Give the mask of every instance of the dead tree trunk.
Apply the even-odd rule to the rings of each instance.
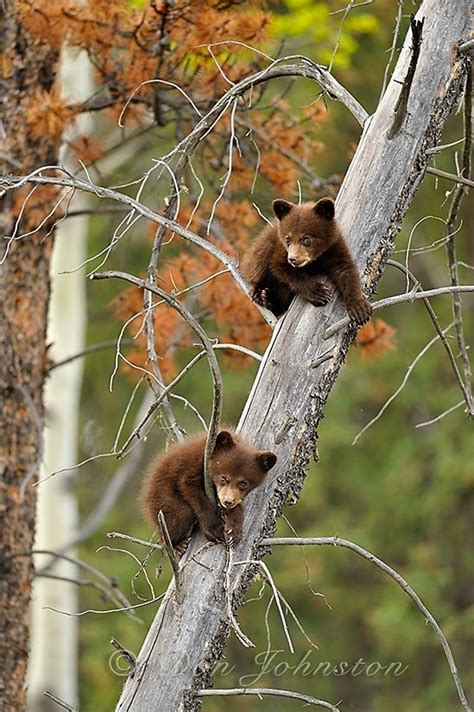
[[[32,558],[29,554],[33,545],[35,521],[35,491],[31,486],[39,471],[43,420],[43,386],[46,370],[46,326],[49,295],[49,267],[53,241],[46,225],[40,231],[26,238],[12,241],[8,253],[0,267],[0,471],[2,476],[0,506],[0,661],[0,710],[23,710],[25,706],[24,684],[29,644],[29,603],[33,570]],[[15,11],[14,2],[3,0],[0,10],[0,30],[2,36],[3,68],[0,131],[2,173],[27,172],[41,165],[55,163],[54,141],[32,137],[26,115],[37,90],[49,91],[54,80],[57,55],[40,42],[29,38],[22,29]],[[0,224],[2,237],[14,234],[17,202],[10,193],[1,199]],[[4,258],[8,240],[3,239],[0,259]],[[20,233],[35,226],[22,221]]]
[[[426,150],[437,143],[444,121],[463,85],[466,56],[457,55],[457,44],[468,37],[470,0],[425,0],[417,16],[418,21],[424,18],[423,34],[418,61],[409,70],[412,59],[412,36],[409,32],[389,86],[375,114],[366,121],[359,146],[338,196],[336,213],[358,261],[368,293],[372,292],[394,247],[394,238],[426,167]],[[233,554],[235,562],[260,559],[266,552],[259,542],[274,531],[276,519],[286,502],[299,496],[310,457],[316,454],[316,430],[326,401],[354,335],[351,329],[344,329],[325,341],[325,329],[343,315],[342,303],[338,298],[322,311],[298,300],[279,324],[260,369],[240,421],[240,430],[260,448],[276,450],[279,459],[270,483],[250,496],[246,503],[246,525],[242,542]],[[169,588],[141,650],[133,677],[128,679],[117,707],[119,711],[194,710],[199,707],[198,691],[210,685],[214,666],[224,647],[229,628],[224,589],[225,552],[220,546],[199,554],[200,565],[190,558],[204,541],[198,536],[187,555],[183,578],[184,603],[178,605],[174,596],[174,582]],[[239,606],[247,586],[255,573],[255,565],[234,565],[229,574],[234,608]],[[407,102],[397,101],[408,74],[412,80]]]

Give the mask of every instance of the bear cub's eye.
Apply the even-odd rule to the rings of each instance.
[[[223,484],[223,485],[228,483],[228,479],[225,475],[221,475],[220,478],[220,483]]]
[[[240,481],[238,485],[239,489],[243,491],[247,489],[248,487],[248,483],[244,481]]]
[[[291,239],[289,237],[285,237],[285,243],[288,247],[291,243]]]
[[[309,246],[311,243],[311,238],[308,236],[304,236],[301,242],[304,246]]]

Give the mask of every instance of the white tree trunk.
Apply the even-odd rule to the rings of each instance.
[[[447,114],[462,87],[465,61],[456,57],[456,43],[468,38],[471,0],[424,0],[416,19],[425,18],[421,49],[408,99],[408,111],[399,131],[390,137],[395,107],[410,63],[412,38],[409,32],[389,86],[375,114],[365,123],[363,135],[337,200],[337,213],[342,228],[350,243],[368,289],[373,290],[394,247],[394,238],[426,166],[428,148],[437,142]],[[258,568],[250,562],[262,557],[267,550],[259,542],[274,531],[276,519],[288,498],[296,499],[301,489],[310,457],[315,451],[316,428],[322,415],[322,410],[353,337],[353,330],[344,329],[325,341],[326,328],[342,316],[343,308],[339,297],[322,310],[297,300],[279,323],[261,366],[238,427],[258,448],[275,450],[279,458],[266,486],[255,490],[246,501],[246,520],[242,542],[233,552],[234,560],[248,563],[231,567],[228,581],[235,609],[242,602],[243,594]],[[225,551],[219,545],[197,555],[203,537],[196,537],[187,553],[182,577],[183,603],[176,603],[172,581],[138,657],[134,675],[128,678],[117,708],[120,712],[195,711],[200,705],[199,691],[211,684],[213,668],[224,647],[229,627],[225,593]]]
[[[78,618],[60,615],[44,607],[51,607],[70,612],[76,612],[78,603],[78,591],[76,586],[68,582],[38,577],[34,583],[32,601],[31,651],[28,674],[28,709],[33,712],[57,709],[57,704],[48,702],[43,693],[47,689],[70,704],[76,705],[78,697],[77,663],[78,651]],[[66,274],[60,273],[75,268],[83,262],[86,256],[88,216],[79,216],[63,221],[56,230],[51,279],[52,287],[47,340],[51,344],[50,355],[54,362],[83,350],[86,321],[86,299],[84,275],[82,270]],[[45,395],[46,421],[44,448],[43,476],[57,469],[74,465],[77,461],[78,423],[83,361],[79,359],[53,371],[47,383]],[[78,514],[76,498],[73,489],[73,475],[63,473],[39,486],[35,549],[59,550],[72,536],[78,525]],[[62,58],[62,84],[64,94],[72,101],[81,101],[90,96],[93,89],[89,62],[86,54],[74,55],[65,49]],[[78,573],[75,566],[66,561],[58,560],[47,573],[77,579]],[[77,193],[70,205],[70,209],[87,209],[89,200],[85,193]],[[62,163],[70,170],[77,170],[77,164],[63,147]],[[37,570],[48,562],[50,558],[37,556],[35,560]],[[91,128],[83,120],[73,131],[87,132]]]

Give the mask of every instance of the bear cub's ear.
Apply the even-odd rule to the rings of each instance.
[[[272,205],[274,213],[280,222],[292,209],[294,207],[292,203],[281,199],[278,199],[273,201]]]
[[[272,452],[260,452],[256,454],[256,459],[260,467],[264,472],[268,472],[275,464],[277,460],[277,456]]]
[[[334,201],[329,198],[323,198],[316,202],[313,209],[316,214],[329,220],[333,219],[335,214],[335,210]]]
[[[219,449],[222,450],[226,450],[231,448],[236,444],[230,432],[225,430],[223,430],[218,433],[216,441],[215,450]]]

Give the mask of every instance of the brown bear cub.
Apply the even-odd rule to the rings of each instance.
[[[249,492],[261,484],[267,473],[274,465],[277,458],[273,452],[258,452],[242,438],[233,431],[224,430],[218,433],[215,449],[210,459],[208,468],[216,493],[218,502],[222,508],[221,513],[207,498],[204,487],[204,457],[206,433],[199,434],[171,447],[169,451],[159,456],[152,465],[146,477],[140,493],[140,498],[144,514],[153,528],[157,530],[158,512],[162,509],[173,546],[180,553],[196,522],[207,538],[213,542],[237,543],[241,540],[244,515],[241,503]]]
[[[327,277],[339,290],[352,323],[361,325],[368,321],[373,309],[363,294],[358,271],[335,218],[334,202],[327,197],[316,202],[296,205],[281,199],[273,201],[273,209],[278,221],[266,227],[246,255],[242,269],[253,290],[252,299],[279,316],[287,310],[293,298],[298,295],[316,306],[326,305],[331,296],[331,290],[320,277]]]

